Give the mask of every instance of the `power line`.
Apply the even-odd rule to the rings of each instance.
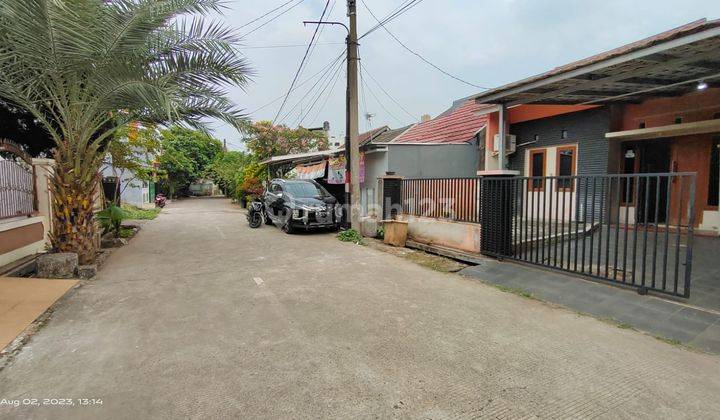
[[[364,6],[371,15],[386,32],[397,42],[405,49],[419,58],[424,62],[447,76],[448,76],[467,85],[480,89],[484,90],[488,90],[489,88],[481,86],[475,84],[462,79],[460,77],[456,76],[441,68],[427,59],[419,53],[415,51],[410,48],[405,44],[388,29],[385,25],[386,22],[381,22],[368,7],[364,0],[361,0]],[[419,3],[420,0],[414,5]]]
[[[343,72],[339,71],[331,87],[329,92],[320,108],[319,107],[318,111],[313,118],[312,121],[316,121],[319,116],[325,108],[329,100],[333,93],[338,80],[339,80],[342,73]],[[343,60],[344,64],[346,60]]]
[[[287,101],[287,99],[292,91],[292,89],[300,74],[303,68],[306,59],[312,46],[321,25],[319,22],[317,25],[303,57],[293,79],[286,95],[274,119],[273,120],[273,124],[278,117],[284,106]],[[331,0],[327,0],[319,21],[322,22]]]
[[[411,113],[402,105],[393,96],[388,93],[374,76],[368,71],[366,66],[362,66],[363,71],[370,77],[385,95],[389,98],[401,109],[409,116],[415,120],[418,118]]]
[[[285,121],[292,113],[297,107],[301,105],[304,100],[309,96],[310,96],[317,86],[324,82],[328,76],[334,73],[335,67],[340,60],[343,56],[342,52],[341,54],[337,56],[333,63],[328,67],[326,69],[320,77],[305,93],[295,104],[293,107],[280,117],[277,121],[279,123]]]
[[[384,104],[380,101],[378,97],[369,85],[367,87],[370,93],[376,101],[386,113],[387,113],[400,124],[404,124],[404,123],[386,108]],[[362,71],[362,66],[361,69]]]
[[[363,114],[367,116],[368,114],[366,99],[365,88],[364,90],[365,84],[363,74],[363,64],[361,59],[360,61],[360,54],[358,48],[358,59],[360,70],[360,96],[362,101],[363,109]],[[370,121],[366,120],[366,130],[370,129],[369,128],[369,122]]]
[[[262,24],[240,36],[242,39],[262,28],[270,23],[274,21],[283,15],[287,13],[305,1],[306,0],[299,0],[299,1],[275,16],[268,20],[262,23]]]
[[[291,90],[294,91],[303,86],[325,71],[331,66],[333,66],[336,62],[338,60],[342,57],[343,53],[341,52],[338,56],[325,66],[316,73],[304,80]],[[271,101],[248,113],[253,114],[273,104],[282,99],[285,95],[284,94],[279,96]]]
[[[288,1],[275,8],[256,18],[242,25],[235,29],[241,29],[257,21],[274,12],[290,3],[291,3],[296,0],[288,0]]]
[[[240,48],[242,49],[272,49],[287,48],[306,47],[308,44],[286,44],[284,45],[266,45],[246,46]],[[340,42],[327,42],[323,43],[315,43],[315,45],[343,45],[346,43]]]
[[[306,111],[301,117],[298,125],[302,124],[308,115],[313,109],[322,96],[329,88],[331,93],[343,67],[342,64],[346,62],[343,60],[338,67],[335,72],[328,80],[328,82],[325,86],[319,93],[308,109]]]
[[[378,23],[369,30],[362,35],[358,38],[361,39],[378,29],[385,24],[395,19],[412,8],[424,0],[407,0],[399,6],[381,21],[375,19]]]

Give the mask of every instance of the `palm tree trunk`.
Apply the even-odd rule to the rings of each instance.
[[[93,210],[99,176],[95,170],[96,176],[83,177],[74,172],[74,160],[55,152],[56,165],[51,187],[53,192],[52,197],[53,217],[52,232],[50,236],[53,251],[78,253],[80,264],[87,264],[95,261],[96,253],[95,236],[97,231]]]

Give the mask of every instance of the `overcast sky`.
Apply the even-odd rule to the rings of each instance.
[[[590,1],[564,0],[425,0],[386,26],[409,47],[443,69],[475,85],[486,87],[495,87],[643,38],[704,17],[715,19],[720,17],[720,0],[662,0],[642,1],[616,0]],[[360,132],[369,128],[363,114],[372,113],[372,127],[386,125],[397,127],[414,122],[424,113],[435,116],[450,106],[452,101],[482,91],[440,73],[400,46],[382,28],[361,40],[360,55],[366,74],[360,104]],[[309,43],[314,26],[303,27],[302,20],[318,20],[326,0],[295,0],[303,2],[275,20],[245,37],[243,52],[256,74],[244,90],[234,89],[230,95],[254,120],[273,119],[280,108],[281,99],[260,110],[255,110],[286,94],[306,47],[274,47]],[[321,74],[292,93],[281,115],[292,110],[281,123],[296,127],[304,114],[303,127],[316,127],[329,120],[332,135],[342,138],[345,124],[345,75],[344,65],[332,92]],[[345,29],[325,26],[298,82],[302,83],[332,62],[344,50]],[[223,18],[228,25],[237,28],[278,6],[287,0],[235,0],[229,2]],[[363,0],[380,20],[401,4],[404,0]],[[216,124],[216,136],[227,140],[230,149],[241,149],[240,134],[228,126]],[[357,0],[359,35],[376,24],[361,2]],[[330,0],[331,15],[324,20],[346,21],[346,0]],[[243,34],[257,27],[266,18],[238,30]],[[317,87],[303,98],[318,79]],[[394,103],[382,89],[400,104]]]

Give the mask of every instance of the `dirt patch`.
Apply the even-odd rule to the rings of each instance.
[[[388,245],[377,239],[371,238],[364,238],[364,244],[369,247],[375,249],[403,258],[407,259],[415,263],[432,269],[437,271],[451,273],[457,272],[469,266],[469,265],[455,260],[437,255],[427,253],[423,251],[406,248],[395,247]]]

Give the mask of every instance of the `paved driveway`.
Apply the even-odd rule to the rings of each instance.
[[[271,227],[249,230],[242,214],[225,200],[188,200],[173,204],[155,221],[147,224],[132,243],[114,254],[100,275],[65,301],[42,330],[0,374],[0,399],[45,398],[102,398],[102,407],[0,407],[0,417],[113,418],[392,417],[454,418],[459,417],[513,417],[713,418],[720,417],[720,358],[681,349],[642,334],[507,293],[456,275],[439,273],[377,250],[339,242],[330,234],[288,236]]]

